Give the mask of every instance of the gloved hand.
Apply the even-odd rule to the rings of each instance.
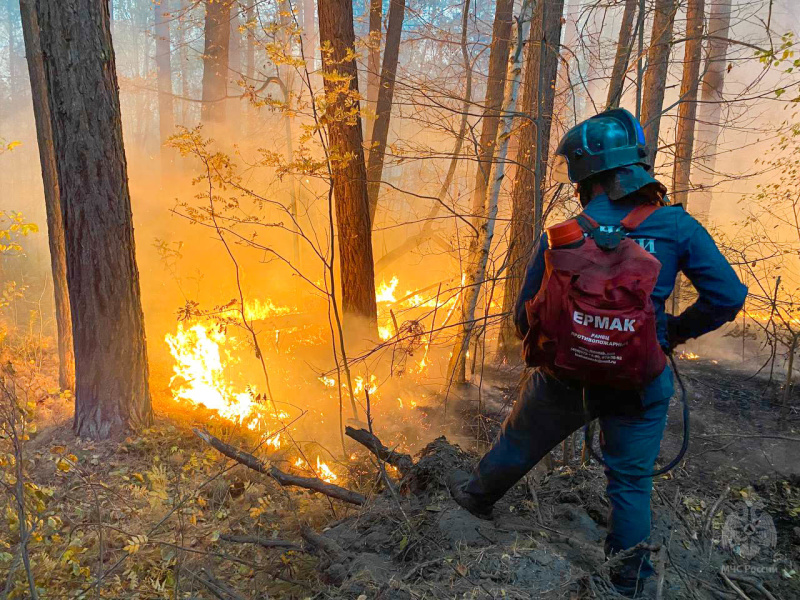
[[[679,318],[673,315],[668,314],[666,315],[667,323],[667,346],[664,350],[666,354],[671,354],[674,349],[679,345],[684,343],[689,339],[679,335]]]

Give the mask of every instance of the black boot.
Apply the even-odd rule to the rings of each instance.
[[[465,489],[471,478],[470,474],[460,470],[455,470],[447,478],[447,486],[455,502],[475,516],[482,519],[491,520],[493,508],[493,504],[488,504],[469,492]]]

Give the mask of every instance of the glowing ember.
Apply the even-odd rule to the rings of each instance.
[[[700,356],[699,355],[692,352],[681,352],[678,356],[679,359],[686,360],[696,360],[700,358]]]

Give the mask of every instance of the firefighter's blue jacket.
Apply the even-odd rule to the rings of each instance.
[[[487,506],[493,504],[558,443],[592,418],[599,417],[603,437],[602,450],[607,467],[607,492],[611,507],[606,549],[609,554],[633,547],[650,535],[650,497],[653,479],[647,477],[630,478],[623,473],[650,473],[658,456],[670,398],[673,393],[672,372],[667,369],[642,394],[621,390],[582,387],[545,370],[530,371],[521,389],[519,399],[506,419],[492,448],[481,460],[465,490]],[[698,337],[733,319],[743,305],[747,291],[706,230],[679,206],[667,206],[654,213],[629,235],[659,260],[662,266],[653,297],[657,313],[659,341],[667,347],[667,319],[674,319],[669,328],[681,339]],[[544,252],[547,247],[546,235],[530,260],[514,317],[519,334],[524,335],[529,328],[523,303],[538,293],[544,274]],[[616,228],[634,205],[620,201],[611,202],[606,195],[597,195],[589,203],[585,211],[601,226]],[[698,300],[678,317],[667,316],[665,306],[679,272],[684,272],[698,292]],[[623,567],[635,576],[649,576],[653,570],[645,552],[625,560]]]
[[[743,305],[747,290],[704,227],[680,206],[665,206],[651,215],[629,236],[659,260],[662,266],[652,297],[656,312],[659,342],[667,348],[667,318],[677,319],[673,326],[682,339],[695,338],[714,330],[734,319]],[[546,233],[529,262],[523,286],[515,308],[514,320],[520,337],[529,331],[524,303],[535,296],[541,285],[545,269],[544,252],[548,246]],[[618,228],[621,221],[633,208],[633,204],[610,200],[605,194],[594,196],[584,211],[601,226],[609,229]],[[698,300],[678,317],[667,316],[664,304],[673,290],[677,275],[682,270],[698,292]],[[674,390],[671,370],[667,367],[662,375],[645,388],[643,400],[645,405],[670,397]]]

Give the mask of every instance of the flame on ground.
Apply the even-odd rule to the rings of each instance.
[[[170,381],[174,399],[178,401],[187,402],[193,406],[201,406],[215,411],[225,418],[253,429],[257,429],[259,424],[258,409],[263,408],[259,403],[255,402],[250,392],[235,392],[225,379],[224,370],[230,359],[221,354],[221,347],[228,341],[228,337],[224,332],[202,323],[196,323],[186,330],[180,322],[175,334],[166,334],[165,339],[175,360],[173,368],[174,374]]]

